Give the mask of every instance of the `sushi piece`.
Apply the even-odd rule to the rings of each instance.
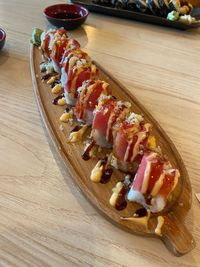
[[[108,96],[102,95],[99,99],[98,104],[95,110],[94,111],[94,116],[91,135],[95,141],[98,146],[110,148],[112,147],[113,139],[113,127],[115,123],[118,123],[124,119],[129,112],[130,110],[130,103],[126,102],[118,101],[112,96]]]
[[[76,117],[79,121],[85,122],[87,125],[91,125],[93,121],[93,112],[95,108],[95,107],[98,103],[98,98],[99,100],[100,95],[108,95],[112,92],[111,91],[109,84],[103,81],[99,80],[88,80],[84,82],[83,82],[82,86],[78,88],[79,93],[78,98],[76,105],[75,111]]]
[[[71,38],[70,39],[66,48],[62,56],[61,62],[61,66],[67,73],[69,65],[69,61],[71,57],[76,57],[77,59],[77,60],[81,58],[85,58],[86,56],[87,55],[88,60],[90,59],[88,55],[81,50],[80,48],[80,44],[75,40]]]
[[[166,18],[168,13],[170,12],[169,1],[170,0],[159,0],[159,4],[162,10],[162,14],[164,18],[165,17]]]
[[[170,13],[171,11],[175,11],[179,12],[180,10],[181,5],[180,0],[171,0],[169,1]]]
[[[149,13],[150,10],[149,9],[147,4],[145,0],[136,0],[136,6],[138,9],[140,11],[144,13]]]
[[[62,38],[60,37],[67,38],[67,33],[65,29],[61,28],[62,29],[51,29],[46,32],[44,32],[42,33],[40,38],[41,40],[41,47],[43,54],[44,55],[46,59],[50,59],[50,55],[52,51],[52,48],[53,44],[57,37],[58,38]]]
[[[146,2],[153,15],[160,16],[163,14],[162,11],[161,6],[160,8],[159,1],[157,0],[147,0]]]
[[[151,130],[152,126],[148,123],[144,123],[142,116],[131,112],[124,121],[114,126],[114,133],[115,137],[113,143],[113,148],[112,165],[116,168],[129,173],[135,173],[145,151],[156,148],[155,138],[151,134]]]
[[[125,0],[116,0],[115,3],[115,7],[118,9],[126,9],[127,5],[127,1]]]
[[[61,71],[62,62],[63,58],[63,54],[65,54],[65,55],[71,51],[80,47],[80,44],[75,40],[71,38],[67,38],[64,36],[60,37],[56,37],[53,43],[52,47],[52,51],[50,55],[51,60],[52,60],[53,67],[56,72],[60,73]]]
[[[43,54],[46,58],[47,59],[49,59],[50,58],[51,48],[50,48],[52,43],[54,40],[54,38],[56,31],[55,29],[51,29],[46,32],[44,31],[41,35],[40,40],[41,38],[41,47]]]
[[[115,6],[115,4],[117,0],[111,0],[110,3],[114,8]]]
[[[136,0],[127,0],[127,9],[130,10],[136,11],[137,9],[136,4]]]
[[[94,79],[98,76],[98,71],[95,65],[93,64],[87,64],[81,63],[79,66],[79,61],[77,61],[76,65],[71,69],[69,70],[65,93],[66,102],[71,105],[73,105],[75,106],[79,92],[78,93],[78,88],[81,87],[83,82],[87,80]]]
[[[81,61],[79,62],[79,66],[81,63],[86,64],[86,63],[91,64],[91,60],[89,56],[84,52],[81,49],[77,48],[79,49],[68,50],[70,49],[65,50],[61,62],[61,83],[66,95],[68,91],[67,90],[68,74],[69,70],[73,68],[77,62],[77,61]]]
[[[91,61],[90,57],[84,52],[80,49],[76,49],[78,50],[74,50],[70,51],[67,55],[67,52],[65,56],[62,60],[61,79],[61,83],[64,89],[66,101],[68,105],[69,104],[75,106],[78,95],[78,93],[77,89],[81,86],[84,81],[91,79],[97,78],[98,75],[98,71],[96,67]]]
[[[166,206],[167,201],[170,197],[177,186],[180,175],[179,170],[172,168],[171,164],[160,156],[159,154],[154,152],[149,153],[144,155],[135,177],[127,196],[128,200],[136,202],[140,204],[147,209],[154,213],[161,212]]]

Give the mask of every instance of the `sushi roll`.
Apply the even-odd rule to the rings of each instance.
[[[141,163],[139,167],[127,196],[128,200],[136,202],[140,204],[147,209],[154,213],[161,212],[166,206],[167,201],[177,186],[180,175],[179,170],[172,168],[171,164],[160,156],[159,154],[152,152],[151,153],[145,154],[142,159]]]
[[[77,90],[82,84],[82,82],[93,78],[97,76],[97,72],[96,66],[92,63],[90,58],[87,53],[84,52],[80,49],[75,49],[70,51],[66,50],[64,54],[61,62],[62,66],[61,71],[61,82],[63,89],[64,87],[65,96],[67,104],[69,104],[75,106],[78,94]],[[72,90],[75,89],[74,91]]]
[[[153,15],[160,16],[162,15],[162,10],[159,4],[159,0],[147,0],[146,2]]]
[[[129,10],[136,11],[137,9],[136,4],[136,0],[127,0],[127,9]]]
[[[111,5],[111,6],[115,7],[116,1],[118,0],[112,0],[110,1]]]
[[[44,32],[42,33],[40,38],[41,40],[41,47],[43,54],[45,57],[45,58],[49,60],[50,59],[50,55],[52,51],[52,47],[54,42],[57,38],[62,38],[60,37],[67,38],[67,31],[62,28],[60,29],[51,29],[46,32]]]
[[[62,57],[61,64],[61,83],[65,90],[66,87],[68,78],[68,74],[69,70],[73,68],[78,60],[80,65],[80,61],[81,62],[86,64],[87,63],[91,64],[91,60],[87,53],[83,52],[77,45],[77,49],[66,49]]]
[[[64,88],[65,89],[65,93],[66,103],[75,106],[76,104],[77,98],[79,93],[78,90],[79,87],[81,87],[83,82],[92,79],[90,80],[97,78],[98,76],[98,70],[94,64],[86,62],[86,60],[82,59],[83,60],[78,60],[72,68],[70,66],[69,68],[67,77],[67,81]]]
[[[162,10],[162,14],[164,18],[165,17],[166,18],[168,13],[170,12],[169,1],[171,0],[159,0],[159,4]]]
[[[142,116],[131,112],[122,122],[114,126],[114,135],[115,137],[113,143],[113,148],[112,165],[116,168],[129,173],[135,173],[141,160],[142,156],[144,152],[151,148],[151,149],[156,147],[155,142],[151,133],[151,125],[148,123],[144,123]]]
[[[180,0],[170,0],[169,2],[170,12],[172,11],[176,11],[179,12],[181,7],[181,5]]]
[[[80,47],[80,45],[78,42],[71,38],[67,38],[63,36],[60,38],[56,37],[54,42],[53,43],[52,47],[52,51],[50,55],[54,69],[56,72],[60,73],[61,71],[62,62],[63,58],[63,54],[69,53],[71,51]]]
[[[127,3],[127,1],[125,0],[116,0],[115,3],[115,7],[118,9],[126,9]]]
[[[149,9],[147,4],[145,0],[136,0],[136,6],[138,9],[140,11],[144,13],[149,13],[150,10]]]
[[[82,86],[78,88],[79,93],[77,101],[75,110],[76,118],[80,121],[84,122],[88,125],[91,125],[93,121],[93,112],[95,108],[95,107],[98,103],[98,98],[99,100],[100,95],[108,95],[112,92],[111,91],[109,84],[103,81],[99,80],[88,80],[84,82],[83,82]]]
[[[69,55],[73,56],[74,54],[72,53],[82,53],[84,52],[80,49],[80,45],[78,41],[74,39],[70,38],[68,38],[68,44],[67,42],[66,48],[62,56],[62,58],[60,62],[62,68],[63,67],[64,67],[66,62],[67,62]]]
[[[95,110],[94,111],[94,116],[91,135],[95,141],[98,146],[110,148],[112,147],[113,139],[113,127],[115,123],[118,123],[124,119],[129,112],[130,107],[130,103],[119,101],[118,101],[112,96],[108,96],[102,95],[99,99],[98,104]]]

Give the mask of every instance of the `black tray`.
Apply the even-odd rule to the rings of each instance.
[[[140,12],[120,9],[110,7],[99,5],[92,3],[92,0],[80,0],[82,1],[76,0],[71,0],[72,3],[81,5],[85,7],[90,11],[92,12],[101,13],[107,15],[134,20],[150,23],[159,25],[164,26],[171,27],[184,30],[200,27],[200,22],[198,22],[191,24],[186,24],[179,22],[175,21],[171,21],[164,18],[152,15],[145,14]],[[197,19],[199,20],[200,18],[200,8],[194,8],[191,15]]]

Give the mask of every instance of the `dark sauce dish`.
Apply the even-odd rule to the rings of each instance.
[[[74,4],[58,4],[50,6],[49,6],[44,9],[44,14],[49,22],[53,25],[57,27],[63,27],[67,30],[72,30],[78,27],[84,23],[89,13],[87,9],[81,6]]]
[[[6,36],[6,34],[4,30],[2,29],[0,29],[0,51],[2,49],[5,44]]]

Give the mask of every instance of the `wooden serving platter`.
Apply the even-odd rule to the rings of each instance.
[[[150,122],[153,126],[153,132],[163,152],[168,158],[174,167],[179,169],[181,176],[176,192],[163,214],[161,214],[164,218],[165,222],[162,228],[162,236],[155,235],[155,229],[157,225],[157,218],[159,214],[151,216],[148,222],[148,226],[139,222],[139,220],[127,221],[120,219],[123,217],[132,217],[134,212],[138,209],[139,205],[129,202],[126,208],[122,211],[118,211],[109,204],[109,200],[112,193],[112,189],[117,182],[124,179],[124,174],[118,171],[114,171],[111,180],[107,184],[93,183],[90,179],[90,175],[91,171],[96,164],[97,159],[92,159],[88,161],[82,160],[81,156],[84,146],[83,142],[73,143],[67,142],[69,133],[75,125],[66,124],[62,123],[63,129],[60,128],[61,123],[59,119],[63,112],[65,107],[52,104],[52,100],[56,97],[52,93],[49,85],[41,81],[40,64],[43,60],[41,50],[31,44],[30,55],[30,59],[32,78],[35,95],[44,124],[49,134],[50,139],[55,146],[56,152],[60,157],[73,179],[80,188],[84,194],[95,207],[113,223],[131,233],[160,238],[175,255],[182,255],[194,248],[194,241],[192,236],[184,225],[184,219],[191,206],[191,187],[187,171],[181,158],[173,143],[165,133],[158,123],[135,97],[128,92],[122,85],[108,74],[102,67],[95,63],[100,71],[100,78],[108,82],[111,86],[114,95],[119,99],[129,101],[133,107],[133,111],[144,115],[145,121]]]

